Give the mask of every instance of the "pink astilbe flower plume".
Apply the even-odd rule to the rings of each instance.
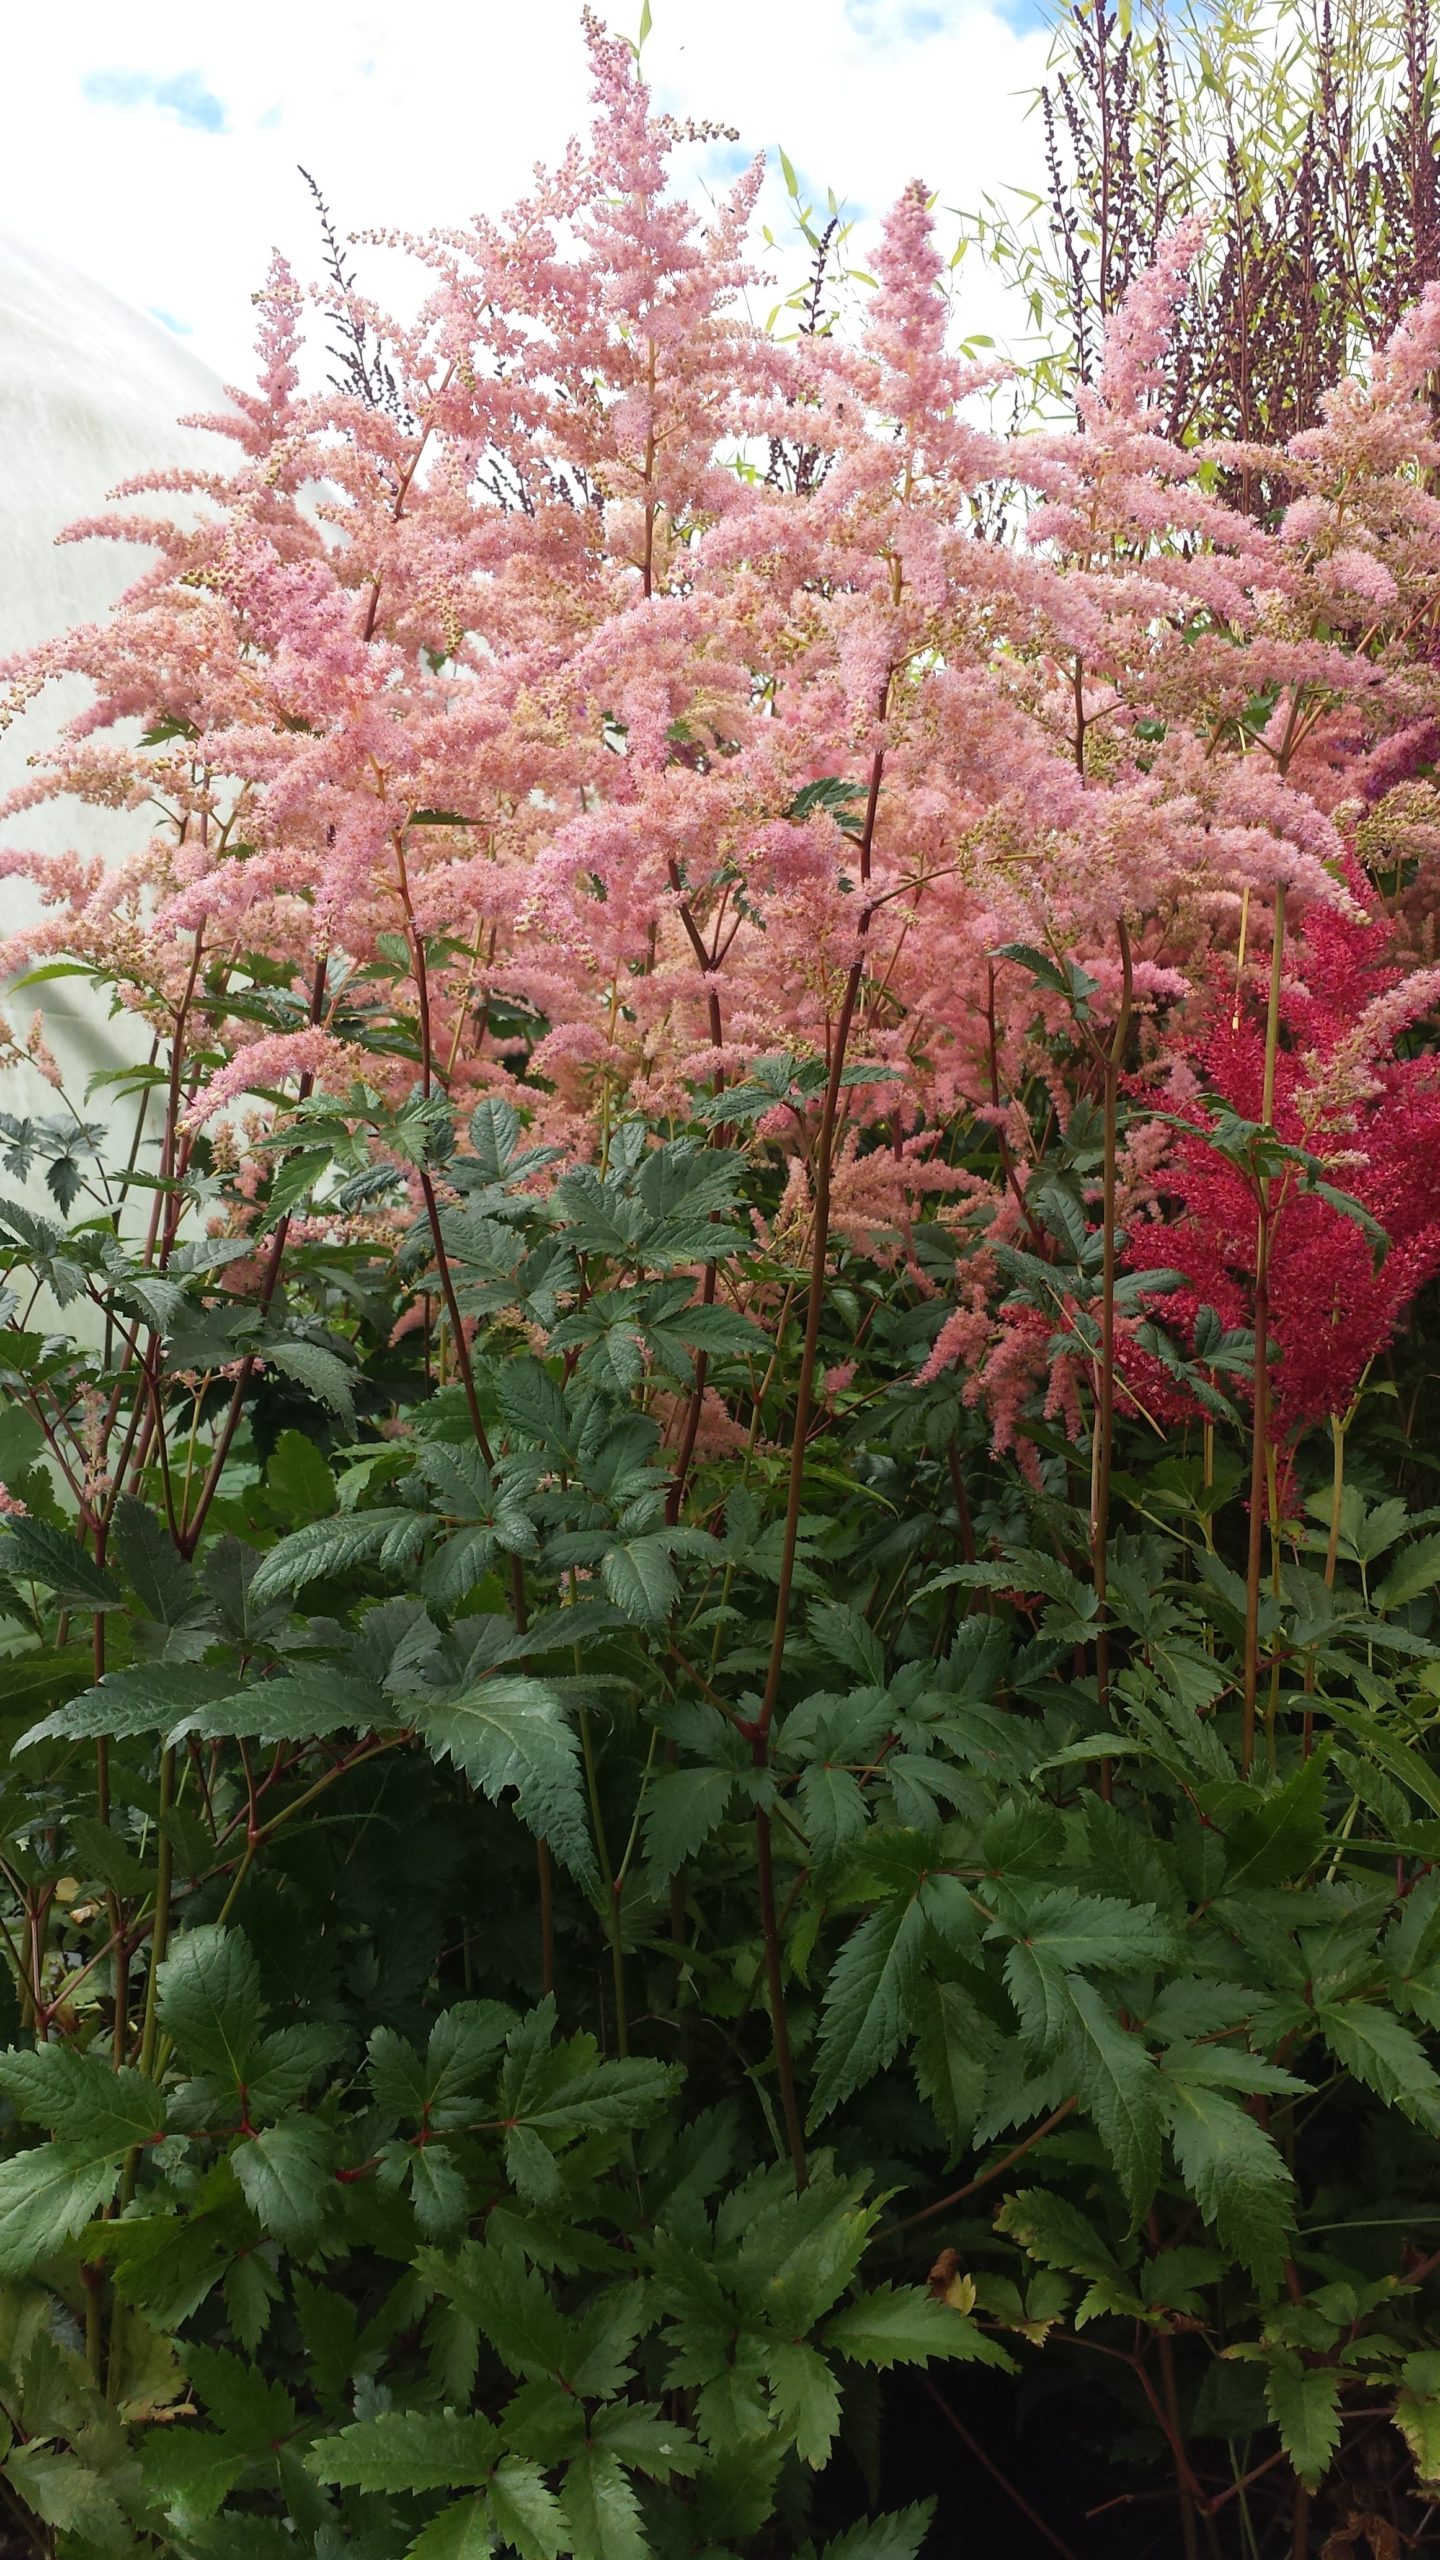
[[[149,546],[115,614],[13,662],[3,679],[17,708],[55,678],[82,677],[89,697],[6,810],[11,825],[47,798],[143,812],[148,833],[118,865],[3,851],[0,872],[35,884],[39,911],[5,943],[3,964],[73,956],[115,981],[178,1068],[187,1143],[256,1091],[443,1088],[457,1106],[502,1092],[568,1151],[597,1153],[618,1109],[679,1113],[762,1055],[828,1060],[851,987],[850,1050],[887,1078],[844,1089],[832,1163],[836,1232],[904,1266],[921,1211],[953,1220],[963,1267],[931,1368],[958,1359],[1008,1439],[1030,1397],[1075,1423],[1078,1366],[1002,1305],[989,1241],[1027,1233],[1025,1187],[1045,1142],[1019,1094],[1043,1093],[1059,1127],[1094,1078],[1064,995],[996,952],[1020,945],[1082,974],[1102,1036],[1129,1006],[1145,1089],[1194,1090],[1213,984],[1265,951],[1280,887],[1292,929],[1362,931],[1363,879],[1344,867],[1352,830],[1377,877],[1387,843],[1440,856],[1440,809],[1424,805],[1440,678],[1412,642],[1440,574],[1435,437],[1424,388],[1440,352],[1436,290],[1285,459],[1294,504],[1276,532],[1225,504],[1192,452],[1162,435],[1156,385],[1201,235],[1182,225],[1119,310],[1077,434],[991,435],[973,397],[995,373],[958,356],[926,187],[910,185],[886,218],[858,329],[782,342],[762,329],[749,241],[758,165],[702,220],[673,184],[678,127],[655,111],[632,48],[588,21],[594,126],[506,217],[398,244],[425,288],[411,319],[356,305],[383,372],[312,390],[303,332],[316,299],[277,257],[258,298],[257,387],[207,426],[234,459],[135,483],[96,531]],[[1424,1112],[1377,1016],[1364,1058],[1317,1033],[1314,1106],[1351,1076],[1355,1114]],[[814,1200],[815,1109],[770,1114],[758,1136],[790,1156],[779,1226],[801,1237]],[[1402,1203],[1390,1281],[1424,1262],[1420,1208]],[[985,538],[995,491],[1032,505],[1024,541]],[[803,474],[756,467],[802,440]],[[956,1174],[974,1130],[989,1171]]]

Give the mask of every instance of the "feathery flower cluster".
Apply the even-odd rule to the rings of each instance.
[[[1439,451],[1424,389],[1440,359],[1440,288],[1286,455],[1289,513],[1270,531],[1215,497],[1204,459],[1160,432],[1161,357],[1200,233],[1183,225],[1127,299],[1075,434],[996,440],[972,414],[984,373],[950,354],[944,277],[924,188],[909,188],[887,221],[860,337],[778,341],[745,317],[754,168],[704,224],[669,188],[673,128],[653,114],[632,50],[590,23],[594,128],[506,219],[404,244],[427,278],[414,320],[365,319],[384,341],[394,396],[302,388],[303,292],[278,258],[260,300],[259,385],[205,427],[236,449],[233,466],[135,482],[126,514],[74,529],[153,546],[119,609],[5,670],[17,705],[54,676],[87,678],[92,699],[5,814],[57,796],[165,814],[119,867],[5,851],[0,871],[39,883],[42,915],[0,949],[0,966],[75,955],[116,983],[178,1065],[179,1145],[256,1093],[331,1091],[517,1093],[545,1139],[593,1153],[620,1106],[666,1115],[776,1048],[826,1058],[858,968],[851,1051],[893,1076],[847,1088],[835,1156],[835,1226],[899,1254],[922,1201],[959,1190],[976,1256],[929,1368],[963,1357],[1007,1434],[1032,1393],[1078,1424],[1076,1376],[998,1297],[987,1249],[1025,1225],[1038,1090],[1063,1127],[1118,1021],[1156,1073],[1253,1083],[1253,1035],[1210,1028],[1215,972],[1262,969],[1275,893],[1308,925],[1311,971],[1364,903],[1344,870],[1355,824],[1440,843],[1421,770],[1440,731],[1440,675],[1412,638],[1440,578]],[[1380,1030],[1366,1060],[1316,1020],[1306,1034],[1323,1068],[1286,1069],[1284,1110],[1344,1133],[1358,1194],[1401,1223],[1385,1274],[1363,1286],[1316,1202],[1287,1204],[1298,1328],[1345,1272],[1346,1319],[1309,1333],[1346,1379],[1429,1264],[1431,1233],[1390,1132],[1428,1128],[1428,1085],[1403,1075]],[[1285,1357],[1285,1427],[1325,1405],[1296,1331]],[[986,501],[1002,487],[1029,493],[1026,542],[986,539]],[[1000,1173],[954,1175],[956,1123],[990,1133]],[[1200,1226],[1198,1155],[1180,1148],[1182,1223]],[[1091,989],[1087,1044],[1076,1037],[1065,973]],[[996,955],[1018,945],[1050,956],[1046,980]],[[764,450],[806,453],[806,469],[758,469]]]
[[[1327,1183],[1361,1207],[1385,1233],[1383,1253],[1356,1220],[1308,1184],[1301,1166],[1274,1180],[1268,1267],[1268,1331],[1274,1353],[1268,1419],[1277,1448],[1288,1452],[1307,1428],[1346,1412],[1369,1364],[1385,1350],[1415,1293],[1440,1270],[1440,1197],[1433,1174],[1440,1143],[1440,1062],[1432,1053],[1398,1054],[1402,1035],[1440,1004],[1440,968],[1405,976],[1384,966],[1385,922],[1370,899],[1362,921],[1325,910],[1312,915],[1280,1006],[1285,1039],[1277,1060],[1273,1124],[1281,1139],[1320,1163]],[[1255,1191],[1240,1167],[1200,1137],[1182,1140],[1162,1178],[1164,1214],[1135,1227],[1125,1253],[1131,1269],[1179,1271],[1183,1286],[1155,1304],[1166,1325],[1191,1339],[1200,1309],[1210,1307],[1228,1328],[1254,1325]],[[1207,1092],[1247,1120],[1261,1116],[1264,1034],[1253,1014],[1232,1022],[1221,1014],[1192,1062]],[[1149,1410],[1183,1415],[1187,1402],[1145,1354],[1127,1346],[1126,1369]]]

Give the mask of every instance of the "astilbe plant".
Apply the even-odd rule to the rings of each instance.
[[[1372,914],[1358,921],[1320,910],[1310,920],[1281,1000],[1282,1047],[1269,1125],[1291,1155],[1280,1158],[1269,1281],[1269,1326],[1278,1361],[1268,1423],[1277,1445],[1288,1452],[1305,1432],[1347,1413],[1371,1364],[1388,1349],[1401,1316],[1440,1266],[1440,1228],[1432,1169],[1440,1125],[1440,1091],[1431,1054],[1397,1055],[1397,1043],[1440,997],[1440,979],[1430,970],[1406,978],[1379,965],[1375,948],[1383,930]],[[1167,1326],[1193,1332],[1205,1308],[1228,1329],[1253,1330],[1255,1197],[1236,1127],[1259,1125],[1264,1069],[1264,1027],[1251,1016],[1231,1019],[1223,988],[1214,1025],[1191,1062],[1172,1060],[1171,1074],[1192,1076],[1203,1099],[1192,1106],[1201,1135],[1179,1144],[1164,1170],[1165,1215],[1134,1227],[1125,1252],[1131,1269],[1163,1267],[1180,1286],[1167,1289],[1161,1310]],[[1151,1360],[1146,1398],[1173,1418],[1184,1403]]]
[[[405,324],[364,304],[336,247],[319,301],[357,360],[305,389],[305,294],[278,260],[261,299],[261,384],[216,421],[235,465],[140,485],[102,529],[150,548],[117,613],[12,668],[13,698],[79,673],[93,696],[8,813],[60,796],[150,812],[147,840],[119,867],[6,852],[44,901],[6,962],[86,971],[150,1032],[129,1148],[74,1109],[4,1124],[10,1170],[50,1189],[6,1204],[0,1550],[12,1756],[0,1848],[15,2143],[0,2169],[2,2494],[35,2550],[636,2560],[792,2553],[912,2560],[928,2529],[889,2444],[919,2441],[897,2367],[940,2403],[971,2487],[995,2468],[929,2364],[1057,2367],[1072,2427],[1139,2498],[1156,2464],[1187,2554],[1411,2529],[1440,2470],[1440,2319],[1427,2220],[1436,2074],[1435,1539],[1377,1480],[1387,1446],[1356,1399],[1433,1272],[1429,750],[1436,732],[1435,291],[1283,455],[1289,513],[1267,526],[1227,500],[1253,449],[1193,450],[1170,434],[1165,351],[1201,242],[1183,225],[1122,301],[1073,434],[994,439],[953,354],[929,202],[914,186],[887,220],[859,333],[770,338],[744,317],[753,171],[703,229],[667,187],[675,130],[652,112],[632,51],[591,26],[595,128],[508,219],[409,244],[426,288]],[[981,539],[990,494],[1022,484],[1033,502],[1023,545]],[[1331,1417],[1337,1461],[1317,1498],[1304,1429]]]

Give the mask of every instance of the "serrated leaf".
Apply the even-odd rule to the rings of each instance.
[[[820,2336],[827,2350],[855,2362],[885,2371],[898,2364],[925,2364],[937,2358],[955,2358],[1012,2369],[1008,2354],[968,2316],[919,2287],[898,2288],[886,2285],[858,2297],[828,2319]]]
[[[1424,2348],[1407,2356],[1402,2367],[1394,2414],[1395,2422],[1409,2448],[1421,2487],[1431,2491],[1440,2480],[1440,2351]]]
[[[824,2358],[803,2340],[777,2342],[769,2351],[769,2368],[774,2418],[793,2441],[800,2458],[813,2469],[820,2469],[827,2460],[840,2424],[841,2406],[839,2388]]]
[[[172,2330],[190,2317],[219,2281],[225,2261],[224,2244],[217,2233],[214,2217],[202,2214],[188,2221],[171,2212],[129,2216],[100,2226],[87,2243],[111,2265],[118,2298],[145,2311],[161,2330]]]
[[[736,1772],[733,1768],[712,1766],[664,1770],[647,1788],[644,1810],[645,1863],[650,1880],[659,1887],[691,1861],[725,1818],[735,1791]]]
[[[1316,2020],[1333,2056],[1357,2079],[1433,2134],[1440,2129],[1440,2081],[1417,2038],[1391,2011],[1373,2002],[1317,2003]]]
[[[1287,1881],[1305,1874],[1324,1848],[1327,1836],[1325,1817],[1327,1770],[1324,1750],[1316,1750],[1281,1786],[1263,1794],[1255,1787],[1227,1790],[1223,1802],[1205,1806],[1225,1837],[1227,1855],[1226,1894]]]
[[[1070,1971],[1089,1970],[1112,1971],[1162,1963],[1172,1947],[1172,1932],[1161,1914],[1150,1904],[1132,1904],[1062,1886],[1026,1895],[1014,1924],[1031,1956]],[[997,1926],[990,1935],[1003,1934]]]
[[[370,1732],[389,1729],[402,1722],[402,1710],[354,1671],[336,1665],[306,1664],[280,1677],[254,1680],[221,1696],[211,1696],[174,1727],[201,1740],[253,1739],[265,1743],[308,1742],[346,1731]]]
[[[559,2498],[573,2560],[649,2560],[650,2547],[641,2525],[638,2499],[621,2465],[612,2455],[593,2447],[568,2465]]]
[[[1066,1997],[1070,2015],[1064,2041],[1065,2056],[1075,2074],[1082,2103],[1099,2133],[1129,2200],[1138,2209],[1148,2202],[1158,2181],[1161,2141],[1166,2119],[1165,2100],[1159,2073],[1138,2036],[1124,2028],[1091,1982],[1079,1975],[1066,1977]]]
[[[811,1611],[808,1621],[809,1632],[828,1654],[855,1673],[860,1682],[883,1688],[886,1675],[884,1646],[865,1618],[853,1606],[837,1603],[824,1603]]]
[[[582,1884],[592,1890],[599,1880],[587,1822],[578,1744],[554,1690],[539,1681],[518,1676],[497,1676],[454,1698],[411,1707],[420,1733],[434,1756],[451,1759],[492,1803],[513,1787],[520,1820],[545,1841]]]
[[[69,1828],[71,1842],[80,1862],[80,1873],[119,1893],[132,1896],[148,1893],[153,1881],[152,1872],[116,1829],[95,1817],[77,1814],[70,1817]]]
[[[1210,2087],[1181,2082],[1170,2087],[1170,2135],[1180,2176],[1223,2243],[1237,2255],[1263,2290],[1272,2291],[1279,2281],[1288,2252],[1294,2205],[1293,2180],[1276,2146],[1251,2115],[1231,2097]]]
[[[283,1539],[264,1556],[250,1583],[249,1600],[257,1608],[276,1598],[290,1598],[316,1580],[352,1571],[362,1564],[373,1562],[390,1539],[412,1533],[418,1545],[424,1522],[416,1512],[393,1508],[329,1517],[306,1524]]]
[[[823,1760],[807,1764],[801,1773],[797,1791],[800,1816],[814,1859],[821,1864],[832,1861],[864,1833],[868,1817],[865,1796],[852,1770]]]
[[[7,1656],[4,1661],[4,1703],[6,1710],[17,1715],[64,1703],[92,1685],[93,1658],[88,1647],[67,1646],[63,1651],[46,1647]],[[8,1588],[0,1576],[0,1595]]]
[[[922,1986],[918,2000],[914,2061],[917,2083],[935,2111],[953,2158],[970,2142],[978,2117],[997,2030],[981,2017],[968,1993],[958,1984],[931,1979]]]
[[[505,2136],[505,2167],[508,2178],[520,2197],[543,2210],[559,2206],[563,2192],[563,2181],[554,2155],[531,2126],[519,2123],[508,2126]]]
[[[607,1549],[601,1560],[601,1577],[611,1601],[633,1622],[644,1626],[664,1623],[678,1596],[678,1584],[670,1554],[671,1541],[662,1532],[618,1542]]]
[[[663,2417],[654,2405],[615,2399],[596,2411],[589,2426],[592,2440],[628,2467],[660,2481],[695,2472],[701,2467],[702,2456],[696,2442],[670,2419]],[[569,2377],[573,2388],[584,2389],[581,2366],[572,2364]],[[644,2325],[643,2305],[637,2304],[631,2331]]]
[[[334,1351],[307,1341],[287,1340],[278,1342],[268,1340],[261,1346],[266,1364],[293,1378],[321,1403],[338,1415],[346,1430],[353,1434],[357,1425],[353,1400],[354,1374]]]
[[[1374,1606],[1381,1613],[1400,1608],[1434,1588],[1440,1580],[1440,1533],[1436,1533],[1403,1549],[1374,1595]]]
[[[284,1505],[287,1513],[297,1522],[329,1516],[336,1507],[337,1491],[330,1467],[312,1439],[294,1429],[280,1432],[266,1466],[266,1485],[271,1494]]]
[[[560,1388],[536,1359],[507,1360],[496,1377],[496,1393],[505,1420],[525,1438],[562,1461],[571,1455],[572,1429],[570,1415]]]
[[[191,1929],[179,1940],[158,1971],[157,2012],[162,2025],[190,2066],[239,2088],[248,2077],[260,2031],[263,2010],[259,1966],[252,1949],[239,1930],[213,1925]]]
[[[178,1553],[163,1522],[131,1495],[123,1493],[116,1502],[111,1551],[146,1615],[167,1627],[181,1627],[205,1615],[204,1598],[192,1566]]]
[[[917,2560],[935,2512],[933,2499],[877,2518],[864,2520],[824,2546],[819,2560]]]
[[[88,1611],[104,1611],[123,1606],[123,1591],[113,1575],[96,1561],[76,1540],[42,1519],[9,1517],[0,1522],[0,1572],[19,1582],[36,1581],[51,1591],[58,1605]]]
[[[262,2120],[288,2111],[302,2099],[314,2080],[343,2050],[346,2040],[343,2030],[316,2024],[297,2024],[262,2035],[249,2060],[247,2085],[251,2118]]]
[[[17,1752],[49,1740],[71,1741],[166,1732],[213,1700],[226,1675],[185,1663],[151,1663],[109,1673],[28,1730],[14,1746]]]
[[[28,2049],[13,2049],[0,2055],[0,2087],[21,2117],[64,2137],[71,2153],[83,2152],[95,2160],[121,2156],[130,2148],[155,2136],[164,2125],[164,2099],[154,2083],[132,2068],[113,2069],[100,2056],[54,2041]]]
[[[490,2511],[503,2543],[519,2555],[519,2560],[558,2560],[565,2548],[564,2518],[558,2501],[546,2484],[538,2465],[509,2454],[496,2467],[489,2488]],[[606,2413],[601,2411],[594,2422],[598,2428]]]
[[[508,2369],[526,2381],[556,2378],[566,2362],[568,2324],[551,2300],[542,2276],[513,2248],[467,2242],[457,2258],[443,2260],[438,2252],[422,2251],[416,2263],[421,2273],[466,2310]]]
[[[312,2239],[323,2219],[329,2192],[327,2133],[322,2124],[304,2117],[291,2116],[238,2143],[230,2159],[248,2206],[268,2234],[292,2247],[302,2247]]]
[[[677,2083],[677,2067],[630,2056],[602,2061],[565,2073],[538,2092],[511,2104],[518,2119],[539,2127],[571,2134],[590,2128],[636,2128],[648,2122]]]
[[[317,2442],[306,2457],[307,2467],[327,2484],[378,2493],[476,2488],[487,2480],[501,2442],[496,2429],[478,2415],[391,2410],[345,2428]]]
[[[295,2403],[286,2389],[254,2363],[232,2353],[194,2344],[185,2346],[185,2364],[211,2418],[226,2435],[255,2453],[267,2450],[295,2424]]]
[[[1083,2214],[1065,2199],[1043,2189],[1028,2188],[1007,2195],[996,2217],[997,2226],[1011,2236],[1042,2265],[1094,2280],[1118,2283],[1122,2273],[1112,2251]]]
[[[215,2515],[249,2468],[254,2454],[212,2429],[149,2428],[144,2441],[142,2460],[146,2486],[163,2510],[184,2517],[187,2523]]]
[[[235,2259],[224,2275],[224,2296],[227,2320],[235,2337],[248,2354],[254,2355],[269,2324],[271,2311],[283,2292],[280,2279],[263,2254],[253,2250]]]
[[[1070,983],[1052,956],[1036,946],[1020,941],[1013,941],[996,946],[993,957],[1009,959],[1021,966],[1042,986],[1053,992],[1069,995]]]
[[[120,2161],[99,2162],[82,2145],[56,2141],[0,2163],[0,2277],[22,2276],[73,2238],[109,2200],[119,2179]]]
[[[405,2560],[487,2560],[497,2547],[498,2535],[488,2499],[482,2495],[456,2503],[436,2516],[406,2548]]]
[[[216,1610],[223,1632],[247,1651],[284,1620],[284,1605],[253,1600],[253,1580],[262,1560],[260,1551],[227,1533],[204,1550],[200,1569],[202,1583]]]
[[[345,2404],[357,2365],[358,2322],[354,2307],[342,2294],[295,2272],[291,2279],[291,2290],[307,2362],[307,2380],[327,2410]]]
[[[367,2050],[369,2074],[376,2104],[391,2122],[422,2121],[432,2131],[450,2130],[469,2121],[474,2113],[472,2094],[476,2083],[494,2062],[515,2023],[514,2013],[499,2002],[458,2002],[435,2023],[424,2057],[392,2027],[379,2026],[372,2033]]]
[[[819,2037],[820,2063],[810,2114],[815,2124],[892,2059],[911,2020],[911,2005],[925,1944],[926,1924],[917,1895],[907,1900],[898,1897],[873,1912],[847,1940],[833,1966],[824,2001]]]
[[[4,2461],[4,2478],[30,2511],[56,2533],[75,2537],[93,2549],[113,2550],[127,2540],[125,2515],[112,2491],[96,2471],[73,2454],[36,2443],[14,2446]]]
[[[1286,2453],[1298,2478],[1312,2491],[1322,2482],[1340,2438],[1339,2400],[1340,2372],[1334,2365],[1305,2366],[1298,2354],[1281,2353],[1269,2365],[1266,2377],[1266,2400]]]

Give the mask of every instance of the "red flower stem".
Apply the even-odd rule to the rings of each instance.
[[[868,935],[871,911],[867,904],[856,930],[862,945],[849,971],[835,1029],[814,1164],[814,1200],[808,1297],[791,1445],[787,1504],[769,1662],[755,1745],[756,1765],[764,1764],[780,1686],[792,1595],[820,1326],[823,1308],[830,1223],[832,1161],[849,1040],[865,966],[864,938]],[[873,761],[861,863],[867,872],[884,754],[879,750]]]
[[[757,1769],[768,1762],[769,1738],[780,1690],[793,1589],[829,1240],[832,1162],[848,1044],[864,974],[871,910],[867,903],[858,921],[857,936],[861,946],[849,970],[835,1030],[814,1165],[814,1201],[808,1301],[791,1441],[789,1479],[776,1602],[766,1683],[752,1748]],[[784,1999],[783,1971],[775,1903],[770,1823],[764,1808],[756,1808],[756,1834],[760,1911],[773,2043],[788,2140],[798,2188],[807,2176],[802,2122],[795,2085]],[[861,851],[861,876],[868,878],[884,759],[882,748],[873,757]]]
[[[1053,2111],[1001,2157],[964,2185],[896,2223],[886,2237],[906,2231],[936,2217],[963,2202],[1002,2175],[1030,2151],[1057,2126],[1075,2112],[1078,2101],[1072,2096],[1061,2102]]]
[[[704,1349],[696,1351],[694,1377],[672,1481],[667,1494],[664,1518],[672,1527],[679,1521],[702,1416],[709,1361]],[[672,859],[668,866],[669,885],[677,899],[679,915],[706,983],[708,1026],[712,1046],[719,1050],[723,1045],[723,1024],[719,993],[712,980],[723,956],[718,946],[708,952],[684,889],[678,863]],[[713,1260],[704,1267],[700,1303],[707,1307],[714,1305],[717,1281],[716,1264]],[[725,1088],[724,1068],[717,1063],[714,1085],[717,1094]],[[718,1127],[712,1133],[712,1143],[720,1144],[726,1133]]]

